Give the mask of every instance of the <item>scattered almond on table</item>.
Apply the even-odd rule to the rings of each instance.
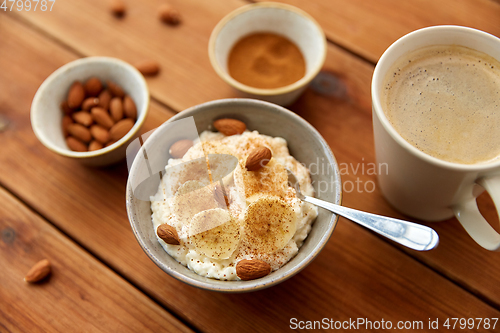
[[[133,127],[137,118],[137,108],[132,98],[115,82],[109,81],[104,85],[98,77],[93,77],[82,83],[76,80],[71,86],[68,95],[67,100],[62,102],[61,107],[64,114],[62,121],[62,129],[68,146],[71,150],[81,152],[98,150],[113,144],[127,134]]]
[[[160,20],[165,23],[171,25],[178,25],[181,21],[181,17],[179,12],[175,8],[170,5],[166,4],[162,4],[159,8],[158,11],[158,15]]]
[[[112,14],[117,17],[122,17],[125,15],[126,11],[126,6],[123,0],[110,0],[109,3],[109,7]]]
[[[146,59],[135,64],[136,69],[140,72],[145,76],[154,76],[158,74],[160,70],[160,64],[156,61],[148,59]]]
[[[29,283],[35,283],[40,281],[46,278],[51,272],[51,266],[50,262],[46,259],[43,259],[35,264],[29,271],[23,280]]]

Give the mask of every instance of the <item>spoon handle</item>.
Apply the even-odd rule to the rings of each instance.
[[[439,236],[433,229],[423,225],[397,219],[364,212],[338,205],[305,195],[303,201],[316,205],[357,223],[369,229],[394,241],[415,250],[424,251],[436,247],[439,242]]]

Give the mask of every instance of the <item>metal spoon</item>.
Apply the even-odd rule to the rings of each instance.
[[[302,194],[300,188],[297,178],[291,171],[287,169],[288,175],[288,182],[296,191],[297,197],[303,201],[316,205],[357,223],[369,229],[394,241],[415,250],[423,251],[433,249],[439,242],[439,236],[433,229],[423,225],[397,219],[364,212],[338,205]]]

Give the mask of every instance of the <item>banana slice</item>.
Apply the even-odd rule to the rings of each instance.
[[[273,253],[285,247],[296,231],[296,216],[292,207],[283,200],[278,197],[262,197],[250,204],[247,209],[244,220],[245,240],[245,245],[250,251],[255,252]]]
[[[228,211],[220,208],[216,208],[201,212],[195,215],[191,221],[189,229],[189,242],[196,248],[198,252],[208,257],[216,259],[228,259],[236,249],[238,245],[240,237],[240,228],[238,222],[232,218]]]
[[[188,224],[194,216],[200,212],[218,207],[218,203],[214,197],[214,190],[215,184],[207,185],[199,181],[194,180],[190,180],[181,185],[170,202],[171,212],[175,216],[184,224]]]

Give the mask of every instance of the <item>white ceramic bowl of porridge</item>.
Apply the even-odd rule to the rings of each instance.
[[[195,139],[198,135],[207,130],[215,131],[212,125],[215,120],[222,118],[232,118],[245,122],[248,131],[257,131],[262,135],[281,138],[274,141],[281,143],[286,142],[290,154],[300,163],[310,169],[311,184],[316,196],[321,199],[340,204],[341,200],[341,182],[337,163],[330,149],[319,133],[307,122],[295,114],[279,106],[265,102],[249,99],[227,99],[205,103],[188,109],[171,118],[145,139],[144,144],[131,165],[127,187],[127,211],[132,228],[139,243],[148,256],[163,270],[173,277],[191,285],[204,289],[225,292],[241,292],[258,290],[282,282],[296,274],[308,265],[320,252],[329,240],[338,220],[338,216],[319,208],[317,218],[312,222],[312,226],[304,241],[300,241],[298,251],[288,253],[288,262],[276,269],[276,264],[272,264],[273,257],[262,258],[273,265],[273,271],[266,276],[244,282],[238,278],[226,281],[220,276],[216,279],[204,276],[215,276],[202,266],[194,264],[185,266],[188,255],[173,257],[166,252],[170,247],[159,240],[152,219],[152,211],[158,211],[151,197],[157,192],[160,181],[160,172],[164,172],[171,156],[169,150],[172,144],[179,139]],[[229,267],[225,272],[233,272]]]

